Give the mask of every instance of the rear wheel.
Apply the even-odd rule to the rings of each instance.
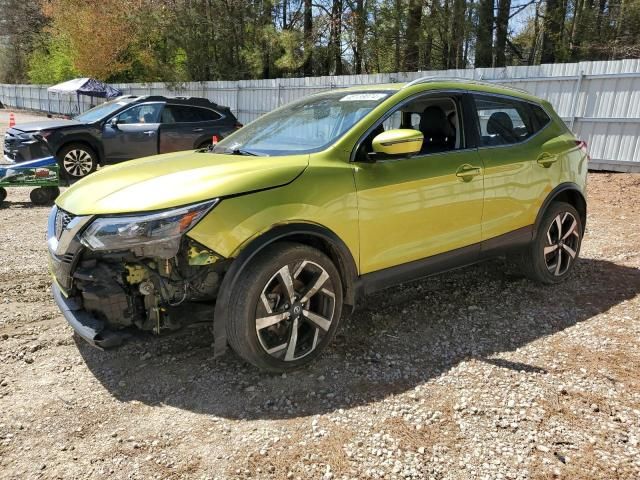
[[[93,172],[97,169],[97,156],[91,148],[83,144],[71,144],[62,148],[58,154],[58,161],[60,165],[61,174],[70,180],[78,180]]]
[[[330,259],[320,251],[305,245],[290,243],[281,243],[268,247],[259,254],[241,275],[231,296],[230,305],[230,315],[227,327],[229,342],[234,350],[246,361],[264,370],[275,372],[289,371],[307,364],[318,357],[333,337],[338,327],[342,309],[342,284],[338,271]]]
[[[578,258],[582,239],[583,227],[580,215],[572,205],[564,202],[553,202],[545,213],[537,231],[536,237],[532,243],[519,257],[519,264],[526,276],[533,280],[547,284],[553,284],[561,282],[571,274]]]

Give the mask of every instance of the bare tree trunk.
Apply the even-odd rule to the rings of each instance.
[[[330,41],[331,48],[329,49],[332,56],[333,56],[334,70],[334,75],[342,75],[343,70],[342,67],[342,61],[341,52],[342,54],[341,42],[342,30],[341,32],[343,7],[342,0],[333,0],[332,7]]]
[[[479,15],[477,36],[475,58],[475,67],[491,67],[493,60],[493,35],[494,13],[494,0],[480,0],[478,6]]]
[[[444,25],[444,30],[440,32],[441,34],[442,49],[441,54],[442,68],[446,69],[450,68],[449,61],[450,37],[450,11],[449,4],[450,0],[444,0],[443,4],[442,15],[442,22]]]
[[[542,46],[541,63],[554,63],[557,58],[557,53],[560,49],[562,44],[564,20],[566,12],[566,6],[562,0],[547,0],[546,10],[544,17]]]
[[[409,0],[409,4],[407,24],[404,60],[404,71],[414,71],[418,69],[419,55],[419,44],[423,5],[423,0]]]
[[[303,69],[304,71],[304,76],[313,76],[313,33],[312,4],[312,0],[304,0],[303,27],[304,51],[305,57]]]
[[[449,47],[449,58],[448,62],[449,68],[462,68],[462,67],[464,32],[464,20],[466,5],[465,0],[453,0],[453,6],[451,23],[451,33]]]
[[[506,64],[506,44],[508,32],[508,26],[511,3],[511,0],[498,0],[498,11],[496,19],[496,36],[495,59],[495,67],[504,67]]]
[[[432,53],[433,43],[433,34],[435,22],[437,16],[437,12],[440,6],[439,4],[439,0],[432,0],[429,16],[429,26],[425,40],[423,57],[424,59],[424,68],[428,70],[432,68],[433,57]]]
[[[584,0],[575,0],[574,14],[572,20],[571,24],[570,39],[569,47],[570,53],[570,58],[576,61],[577,57],[578,48],[577,41],[577,36],[579,21],[581,20],[583,5],[584,7]]]
[[[394,63],[394,71],[399,73],[400,69],[400,36],[401,24],[400,26],[401,18],[401,0],[395,0],[395,12],[394,35],[395,48]]]
[[[355,17],[355,33],[356,47],[354,51],[355,74],[361,74],[362,70],[364,47],[364,41],[366,22],[364,8],[364,0],[356,0]]]
[[[534,27],[534,32],[532,45],[529,54],[527,61],[527,65],[532,65],[535,63],[537,52],[537,48],[540,35],[540,22],[539,24],[540,16],[540,4],[536,4],[535,10]]]

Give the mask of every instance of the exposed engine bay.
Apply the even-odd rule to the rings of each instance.
[[[178,329],[189,323],[206,321],[211,323],[213,316],[213,307],[223,273],[227,262],[210,250],[183,236],[176,244],[177,249],[169,248],[165,245],[145,246],[144,251],[137,250],[118,252],[94,252],[88,249],[83,250],[72,274],[74,290],[81,297],[84,309],[106,323],[109,328],[115,330],[133,326],[157,334]]]

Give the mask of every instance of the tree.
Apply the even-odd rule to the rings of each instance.
[[[546,4],[546,8],[544,16],[542,46],[541,59],[541,63],[554,63],[561,54],[563,38],[564,21],[566,13],[566,5],[563,0],[547,0]],[[601,3],[605,0],[600,0]]]
[[[420,40],[420,32],[422,20],[423,4],[423,0],[409,0],[408,15],[406,33],[406,43],[404,57],[404,65],[403,69],[407,71],[412,71],[417,70],[419,64]]]
[[[495,54],[495,67],[502,67],[506,66],[506,51],[508,31],[508,26],[511,4],[511,0],[498,0],[498,10],[496,18],[496,31]]]
[[[491,67],[493,62],[493,36],[494,14],[494,0],[479,0],[478,7],[478,25],[475,56],[475,67]]]

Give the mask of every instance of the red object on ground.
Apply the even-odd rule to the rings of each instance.
[[[9,119],[9,128],[14,127],[16,123],[15,122],[15,116],[13,112],[10,112]]]

